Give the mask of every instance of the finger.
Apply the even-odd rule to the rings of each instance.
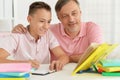
[[[56,67],[56,71],[59,71],[61,68],[61,64],[58,60],[56,63],[55,69]]]
[[[27,29],[21,24],[16,25],[13,29],[12,32],[17,33],[26,33],[27,31]]]
[[[63,66],[64,66],[62,62],[58,61],[57,60],[56,67],[57,72],[58,71],[62,70]]]
[[[39,65],[40,63],[40,62],[36,60],[32,60],[32,61],[35,65]]]
[[[32,63],[33,67],[38,69],[40,66],[40,64],[37,64],[33,63],[33,65]]]
[[[25,27],[24,26],[23,32],[26,33],[27,32],[27,28]]]
[[[33,66],[33,67],[38,68],[39,68],[40,64],[41,63],[36,60],[30,60]]]
[[[22,33],[22,30],[21,29],[17,29],[16,28],[15,33]]]
[[[19,29],[20,31],[20,28],[22,33],[26,33],[27,31],[27,30],[24,26],[20,26]]]
[[[59,69],[59,70],[63,70],[62,69],[64,65],[61,63],[60,62]]]
[[[22,31],[20,27],[20,26],[17,25],[15,28],[13,28],[12,32],[15,33],[22,33]]]
[[[50,67],[50,70],[54,70],[55,68],[55,63],[57,62],[53,61],[52,60],[52,64],[51,62],[49,69]]]
[[[23,26],[19,26],[16,30],[20,32],[20,33],[24,33],[24,27]]]

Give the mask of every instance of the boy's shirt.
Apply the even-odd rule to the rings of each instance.
[[[40,37],[36,43],[35,40],[32,36],[31,36],[29,32],[28,32],[25,34],[12,33],[10,36],[7,36],[3,38],[1,36],[0,41],[0,48],[2,48],[9,52],[11,56],[12,54],[14,58],[16,60],[29,60],[29,58],[26,54],[26,53],[28,54],[33,58],[38,60],[39,61],[41,62],[39,63],[49,63],[50,61],[50,52],[49,50],[54,48],[58,46],[59,46],[59,44],[57,40],[52,33],[52,32],[48,30],[48,31],[44,36]]]

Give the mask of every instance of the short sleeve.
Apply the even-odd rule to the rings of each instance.
[[[16,40],[12,34],[7,36],[1,37],[0,38],[0,48],[2,48],[6,50],[7,52],[13,55],[13,54],[17,47]]]
[[[103,43],[103,36],[102,32],[103,34],[101,27],[96,24],[92,22],[88,22],[86,26],[87,26],[87,33],[89,41],[89,43],[95,42],[100,44]]]
[[[48,31],[49,37],[49,41],[50,45],[49,43],[50,49],[56,48],[54,47],[60,46],[58,40],[57,39],[50,30]]]

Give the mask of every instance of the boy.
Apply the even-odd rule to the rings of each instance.
[[[32,67],[37,68],[38,68],[40,63],[49,63],[50,61],[50,50],[57,58],[57,60],[51,62],[50,68],[52,71],[55,67],[56,71],[57,71],[61,70],[64,65],[69,62],[69,58],[68,57],[60,47],[58,41],[57,43],[57,39],[53,36],[52,32],[51,32],[48,30],[51,19],[51,9],[49,5],[43,2],[35,2],[31,4],[29,8],[29,11],[27,19],[29,23],[29,26],[27,26],[27,30],[28,30],[26,34],[11,34],[9,37],[1,38],[0,41],[2,41],[2,43],[0,43],[0,62],[27,62],[31,63]],[[16,60],[10,60],[6,58],[10,55],[13,55],[15,59]]]

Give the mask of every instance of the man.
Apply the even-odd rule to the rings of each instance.
[[[94,42],[100,44],[103,42],[101,29],[100,28],[99,26],[92,22],[81,22],[81,10],[79,4],[80,3],[76,0],[58,0],[55,6],[55,8],[57,15],[58,19],[62,22],[60,23],[51,25],[50,29],[54,34],[58,40],[62,48],[67,54],[68,55],[69,55],[70,62],[78,62],[78,61],[80,57],[84,52],[89,45]],[[26,30],[22,25],[18,25],[19,26],[15,28],[14,27],[13,32],[26,32]],[[55,59],[54,55],[52,55],[52,59]]]
[[[69,58],[68,57],[60,47],[57,41],[57,40],[52,33],[48,30],[51,19],[51,9],[49,5],[43,2],[35,2],[31,4],[29,8],[29,11],[27,19],[29,23],[29,24],[27,28],[27,32],[24,34],[11,34],[11,35],[0,39],[0,47],[0,61],[1,63],[6,62],[26,62],[31,63],[32,67],[37,68],[38,68],[40,63],[49,63],[50,61],[50,50],[57,58],[57,60],[51,62],[50,68],[51,70],[55,69],[57,71],[61,70],[64,65],[69,62]],[[13,55],[15,59],[16,60],[10,60],[6,58],[10,55]]]

